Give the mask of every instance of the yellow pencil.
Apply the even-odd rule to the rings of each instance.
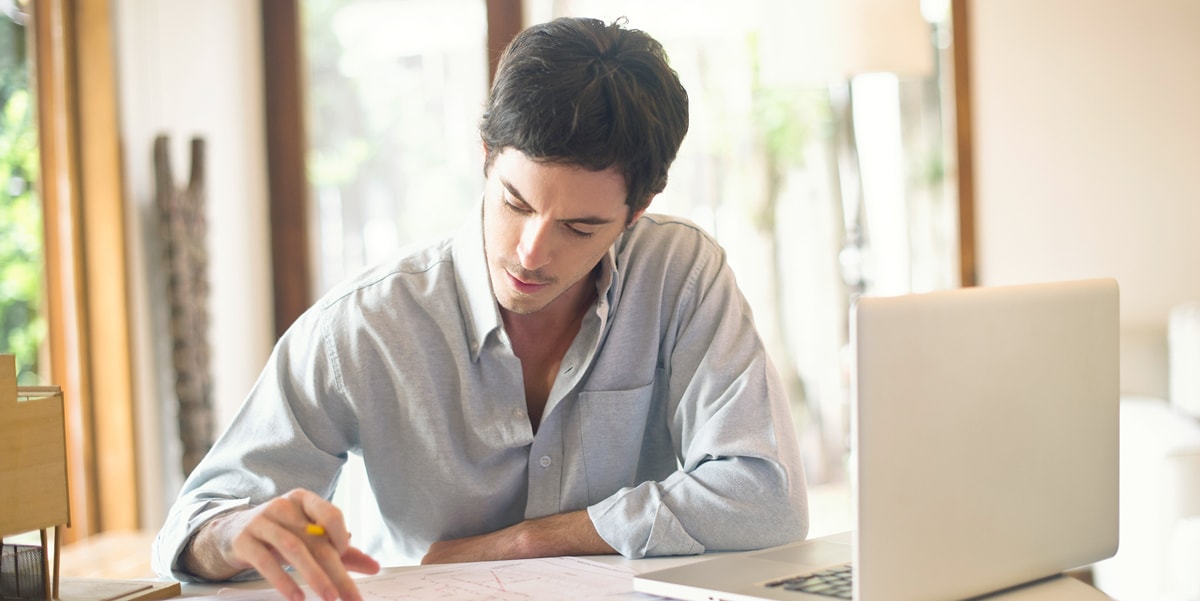
[[[306,524],[306,532],[311,535],[316,536],[324,536],[326,533],[325,529],[321,526],[317,524],[313,523]]]

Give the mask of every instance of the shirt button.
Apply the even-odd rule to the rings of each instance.
[[[542,468],[547,468],[552,464],[552,459],[548,456],[542,456],[539,462]]]
[[[512,415],[518,419],[523,418],[527,415],[526,414],[524,410],[518,408],[512,411]]]

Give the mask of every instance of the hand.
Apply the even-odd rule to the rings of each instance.
[[[351,544],[340,509],[311,491],[295,489],[262,505],[216,518],[201,528],[185,551],[183,567],[193,574],[215,580],[225,580],[248,568],[254,568],[289,601],[303,601],[304,594],[297,582],[286,572],[284,566],[292,566],[315,593],[325,601],[361,601],[361,597],[348,571],[370,574],[378,572],[379,563]],[[325,531],[324,536],[307,532],[308,524],[318,524]]]
[[[549,516],[525,521],[491,533],[466,538],[435,542],[422,560],[422,564],[446,563],[573,555],[589,555],[612,554],[616,551],[600,537],[585,509],[574,512]]]

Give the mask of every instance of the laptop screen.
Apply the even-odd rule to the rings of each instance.
[[[853,405],[856,598],[865,599],[964,598],[1048,576],[1111,556],[1117,546],[1119,349],[1117,282],[1106,279],[967,289],[892,297],[860,298],[853,311],[851,340],[854,346]]]

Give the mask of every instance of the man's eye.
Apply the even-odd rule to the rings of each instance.
[[[508,200],[506,198],[503,202],[506,208],[517,213],[526,214],[531,212],[531,209],[521,206],[514,204]]]
[[[566,225],[567,229],[572,233],[577,236],[581,238],[588,238],[594,235],[595,232],[581,230],[571,225]]]

